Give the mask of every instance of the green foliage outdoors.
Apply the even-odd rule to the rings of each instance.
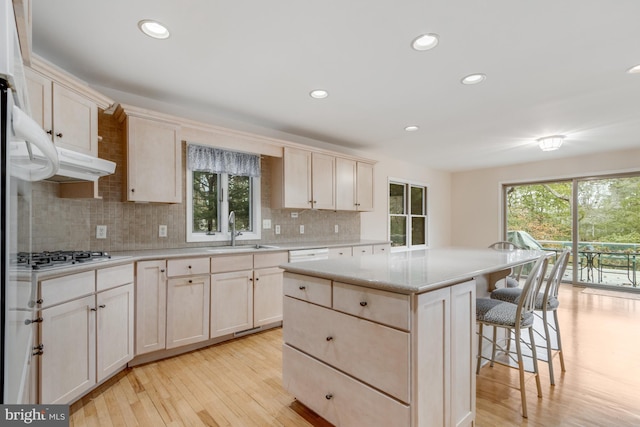
[[[193,171],[193,221],[192,228],[194,232],[213,233],[220,230],[219,221],[227,221],[226,217],[222,219],[218,218],[219,212],[220,174],[205,172]],[[229,175],[228,180],[227,197],[229,205],[229,212],[235,211],[236,225],[236,231],[251,231],[251,178],[247,177]]]
[[[640,244],[640,176],[632,177],[583,180],[578,181],[578,205],[577,209],[579,242],[589,242],[601,250],[611,250],[614,246],[616,251],[633,250],[634,244]],[[537,240],[545,240],[571,242],[572,238],[572,181],[511,186],[507,190],[507,208],[508,230],[525,230]],[[607,245],[607,243],[619,243],[627,245]]]

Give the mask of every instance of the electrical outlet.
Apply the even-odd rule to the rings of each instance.
[[[167,225],[159,225],[159,229],[158,234],[159,237],[167,237]]]
[[[106,239],[107,237],[107,226],[105,225],[97,225],[96,230],[96,238],[99,239]]]
[[[281,231],[280,225],[275,225],[275,234],[278,235],[282,232]]]
[[[299,229],[300,233],[300,234],[304,234],[304,225],[300,225]]]
[[[334,226],[334,231],[335,233],[339,233],[339,225],[337,224],[335,225]]]
[[[271,229],[271,220],[269,219],[263,219],[263,229]]]

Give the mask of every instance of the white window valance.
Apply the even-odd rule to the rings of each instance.
[[[187,168],[192,171],[206,171],[214,173],[225,173],[238,176],[260,177],[260,156],[251,154],[235,152],[209,147],[189,144],[187,150]]]

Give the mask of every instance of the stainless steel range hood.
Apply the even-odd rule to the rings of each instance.
[[[116,166],[114,162],[88,155],[72,151],[64,148],[56,147],[59,159],[59,168],[57,174],[47,179],[48,181],[63,182],[96,181],[103,176],[109,175],[114,173]],[[11,145],[12,157],[18,162],[26,167],[40,167],[48,161],[45,157],[33,144],[30,148],[32,154],[30,157],[27,144],[22,141],[14,141]]]

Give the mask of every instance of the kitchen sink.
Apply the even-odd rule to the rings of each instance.
[[[242,245],[230,246],[232,245],[224,246],[217,246],[207,250],[210,252],[218,253],[235,252],[245,252],[258,250],[271,249],[278,249],[278,246],[266,245],[255,244],[253,245]]]

